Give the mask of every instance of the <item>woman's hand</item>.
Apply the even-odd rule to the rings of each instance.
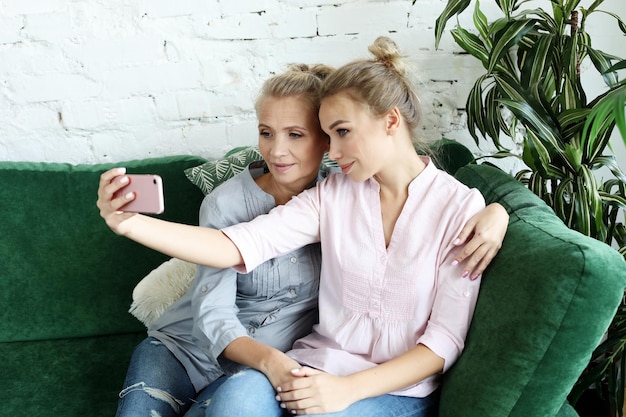
[[[272,385],[277,391],[282,385],[286,385],[292,382],[296,376],[292,375],[292,370],[300,367],[301,365],[296,361],[281,352],[282,358],[273,361],[268,369],[264,369],[263,372],[266,376]]]
[[[109,227],[117,234],[123,235],[125,231],[121,226],[124,221],[136,215],[136,213],[124,212],[118,210],[123,206],[134,199],[135,195],[131,193],[114,198],[114,193],[128,184],[128,177],[124,175],[126,172],[125,168],[115,168],[103,173],[100,178],[98,192],[98,199],[96,204],[100,211],[101,216]]]
[[[281,385],[277,388],[278,394],[275,399],[280,402],[282,407],[297,415],[331,413],[343,410],[359,399],[353,398],[354,390],[348,382],[347,377],[336,376],[308,367],[292,369],[291,373],[295,378],[291,382]]]
[[[499,203],[492,203],[483,210],[471,218],[464,227],[454,243],[458,246],[465,244],[462,250],[458,252],[453,261],[455,264],[462,262],[467,259],[467,264],[464,270],[463,276],[475,279],[484,271],[500,249],[505,236],[508,225],[509,216],[506,210]]]
[[[224,357],[230,360],[250,367],[256,369],[264,374],[276,390],[282,385],[290,382],[298,376],[292,375],[291,371],[301,366],[298,362],[288,356],[284,352],[249,337],[240,337],[235,339],[226,347],[222,353]]]

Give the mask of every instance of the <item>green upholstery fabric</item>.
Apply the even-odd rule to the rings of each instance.
[[[462,167],[474,162],[475,158],[469,149],[463,145],[455,141],[447,139],[441,139],[430,144],[425,152],[431,154],[436,165],[440,168],[453,175]]]
[[[578,413],[576,411],[569,403],[565,402],[564,402],[562,406],[556,415],[556,417],[579,417]]]
[[[164,257],[127,239],[115,236],[102,221],[95,205],[99,174],[114,165],[85,165],[22,163],[0,162],[0,210],[3,214],[3,220],[0,224],[0,251],[2,255],[3,275],[15,278],[0,280],[0,299],[3,305],[11,305],[12,309],[3,309],[0,313],[0,341],[17,341],[86,336],[142,330],[137,322],[126,313],[134,284],[146,271],[163,261]],[[204,160],[198,157],[181,157],[125,162],[129,172],[157,173],[163,176],[166,202],[166,210],[162,217],[197,224],[197,212],[202,195],[184,179],[183,169]],[[119,294],[127,294],[123,299]]]
[[[570,407],[563,405],[571,388],[584,368],[610,322],[622,297],[626,279],[626,264],[617,251],[598,241],[584,236],[566,227],[541,200],[507,174],[493,167],[481,165],[470,165],[460,169],[455,176],[464,183],[481,191],[488,203],[496,201],[505,206],[510,215],[509,228],[502,248],[484,275],[476,310],[462,356],[445,377],[440,410],[440,417],[518,417],[539,416],[543,417],[577,415]]]
[[[137,333],[79,338],[6,343],[0,343],[1,373],[2,387],[0,391],[1,415],[8,417],[60,416],[75,417],[111,417],[115,415],[118,398],[133,349],[145,336],[145,331]]]
[[[133,287],[148,272],[163,262],[167,257],[113,234],[100,217],[95,205],[99,175],[114,164],[72,166],[67,164],[0,162],[0,212],[4,213],[0,226],[0,257],[3,267],[0,282],[0,371],[2,383],[0,394],[1,414],[7,416],[114,416],[117,399],[133,347],[146,335],[143,326],[128,313]],[[193,156],[177,156],[119,163],[131,172],[161,174],[164,182],[166,210],[161,217],[185,223],[196,224],[202,193],[184,177],[183,169],[203,163],[204,159]]]

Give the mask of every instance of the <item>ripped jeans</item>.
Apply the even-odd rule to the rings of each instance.
[[[261,373],[252,369],[245,370],[228,377],[223,376],[204,388],[200,393],[196,393],[185,369],[165,345],[154,338],[149,337],[138,345],[132,356],[123,390],[121,391],[116,417],[278,417],[293,416],[290,412],[281,408],[279,402],[274,398],[276,394],[268,379]],[[425,398],[418,398],[384,395],[359,401],[340,413],[318,414],[318,416],[349,417],[436,417],[438,402],[438,391]]]
[[[124,384],[124,388],[120,393],[116,417],[175,417],[184,416],[195,403],[196,392],[185,369],[168,348],[155,338],[149,336],[136,347],[131,359]]]

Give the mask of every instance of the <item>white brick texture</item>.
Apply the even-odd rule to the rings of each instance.
[[[215,159],[232,147],[257,143],[257,133],[253,104],[260,85],[270,75],[285,70],[290,63],[325,63],[338,67],[352,59],[368,57],[367,47],[379,34],[391,36],[415,64],[424,113],[421,135],[431,140],[449,136],[475,148],[465,128],[464,108],[466,95],[483,67],[460,51],[447,32],[437,52],[434,48],[434,22],[446,3],[440,0],[377,0],[9,0],[0,0],[0,160],[19,160],[78,163],[113,162],[145,157],[179,154],[196,154]],[[605,8],[626,11],[624,0],[607,0]],[[461,22],[471,26],[471,15]],[[482,7],[490,7],[491,2],[481,2]]]

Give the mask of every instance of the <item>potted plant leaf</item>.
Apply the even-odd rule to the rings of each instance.
[[[516,178],[544,200],[569,227],[613,246],[626,258],[626,229],[623,218],[626,207],[626,177],[618,165],[610,143],[611,134],[616,131],[626,144],[626,81],[619,79],[626,67],[626,60],[595,48],[592,44],[592,35],[586,31],[586,23],[592,14],[605,13],[615,21],[615,37],[619,38],[626,34],[626,26],[618,15],[599,8],[605,0],[595,0],[586,9],[580,6],[581,0],[546,0],[534,3],[546,8],[521,8],[529,0],[495,0],[501,16],[489,21],[480,6],[480,1],[474,0],[472,29],[462,27],[458,20],[451,33],[456,43],[466,52],[480,61],[486,70],[475,82],[466,103],[468,129],[479,147],[482,139],[492,142],[498,152],[489,157],[501,158],[514,157],[522,160],[526,167],[515,174]],[[570,395],[570,401],[575,404],[583,391],[593,384],[603,387],[611,406],[612,414],[622,416],[626,370],[626,361],[623,357],[626,340],[626,307],[621,305],[607,335],[607,339],[596,351],[590,364]],[[473,0],[449,0],[436,22],[435,39],[437,48],[448,21],[468,9]],[[606,88],[596,98],[590,98],[581,81],[580,64],[590,62],[589,67],[603,78]],[[501,140],[507,136],[521,145],[519,153],[506,148]]]

